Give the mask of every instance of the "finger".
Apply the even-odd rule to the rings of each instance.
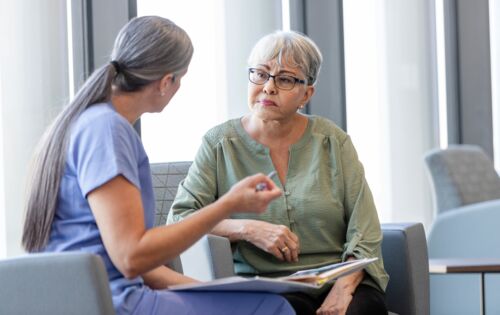
[[[300,246],[299,239],[296,234],[290,231],[288,227],[284,226],[283,226],[285,231],[284,234],[285,239],[284,240],[287,246],[292,250],[299,252],[300,250]]]
[[[270,253],[277,258],[282,261],[285,260],[285,256],[284,255],[278,247],[274,247],[273,245],[273,248]]]
[[[266,184],[267,184],[268,190],[279,189],[275,183],[272,179],[266,176],[264,180],[265,180]]]
[[[298,258],[299,253],[297,249],[292,249],[290,250],[291,256],[291,258],[293,262],[298,262],[299,259]]]
[[[247,179],[250,185],[254,185],[254,186],[259,183],[265,183],[269,185],[270,183],[268,182],[272,182],[266,175],[261,173],[258,173],[247,177]]]
[[[299,251],[300,247],[299,239],[296,234],[295,234],[289,230],[288,231],[285,235],[286,239],[285,240],[287,244],[291,249]]]
[[[285,235],[284,244],[282,248],[280,249],[283,253],[287,262],[294,262],[298,261],[298,244],[290,238]]]
[[[256,198],[260,198],[261,201],[267,204],[268,203],[282,195],[282,193],[281,189],[277,188],[270,190],[268,190],[256,191]]]
[[[297,243],[290,239],[288,239],[286,243],[286,247],[288,248],[287,253],[289,253],[289,257],[286,258],[290,258],[286,260],[292,262],[297,262],[298,260],[299,248]]]
[[[285,261],[290,262],[292,262],[292,255],[291,251],[289,247],[285,245],[280,250],[282,253]]]
[[[294,242],[299,243],[299,239],[297,235],[294,233],[290,231],[289,236]]]
[[[253,183],[255,184],[256,188],[257,191],[274,191],[279,190],[281,191],[276,185],[272,179],[267,176],[263,174],[257,174],[253,176],[251,176],[249,180]],[[255,181],[259,181],[256,184],[255,183]]]

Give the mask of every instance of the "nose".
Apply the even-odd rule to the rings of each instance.
[[[277,92],[277,88],[274,80],[276,79],[274,77],[270,77],[268,81],[265,83],[263,87],[263,91],[267,94],[276,94]]]

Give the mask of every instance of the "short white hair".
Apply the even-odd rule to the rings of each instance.
[[[321,52],[317,46],[309,37],[294,31],[277,31],[261,38],[255,45],[252,50],[248,59],[248,65],[251,67],[259,63],[275,60],[281,65],[284,62],[293,67],[297,67],[303,72],[306,77],[308,85],[315,85],[321,67],[322,59]]]

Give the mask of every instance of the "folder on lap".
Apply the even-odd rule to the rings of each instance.
[[[232,291],[255,292],[265,292],[280,293],[306,291],[313,291],[318,289],[327,283],[331,282],[336,279],[362,269],[367,265],[379,258],[366,258],[364,259],[354,260],[301,271],[285,277],[276,278],[260,277],[259,276],[248,278],[236,276],[218,279],[212,281],[200,283],[176,285],[169,287],[170,290],[181,291]]]

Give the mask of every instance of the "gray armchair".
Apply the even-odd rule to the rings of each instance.
[[[86,315],[91,314],[102,315],[115,314],[114,310],[106,271],[103,262],[99,256],[86,253],[73,253],[34,254],[0,261],[0,314],[31,314],[48,315],[61,314]]]
[[[500,221],[500,179],[494,168],[493,163],[479,147],[467,145],[452,146],[444,150],[434,150],[427,154],[425,158],[434,192],[436,208],[436,216],[428,234],[429,257],[434,259],[439,258],[500,258],[500,233],[497,226]],[[436,315],[443,314],[479,314],[480,293],[479,274],[431,275],[430,287],[431,295],[431,313]],[[500,280],[497,275],[486,274],[486,294],[500,291]],[[500,301],[487,295],[486,302],[486,313],[493,314],[500,314]]]
[[[382,249],[385,268],[391,277],[386,292],[386,301],[391,314],[410,315],[429,315],[429,272],[426,241],[423,225],[419,223],[404,223],[400,224],[382,224],[383,238]],[[229,240],[223,237],[209,235],[204,237],[181,255],[184,274],[205,281],[234,275],[233,262]]]
[[[429,279],[427,249],[425,234],[422,224],[418,223],[409,223],[405,224],[382,224],[383,238],[382,248],[385,267],[391,278],[386,293],[387,302],[390,311],[402,315],[429,315]],[[185,252],[180,255],[184,274],[200,280],[206,281],[234,275],[234,270],[231,247],[228,239],[213,235],[206,235]],[[157,217],[163,224],[176,193],[178,184],[187,174],[191,162],[175,162],[173,163],[160,163],[151,165],[154,181],[155,192],[157,196]]]
[[[497,173],[491,160],[480,147],[471,145],[453,145],[445,149],[436,149],[431,151],[424,157],[430,176],[436,208],[436,214],[438,215],[447,211],[471,204],[497,199],[500,199],[500,178]]]

